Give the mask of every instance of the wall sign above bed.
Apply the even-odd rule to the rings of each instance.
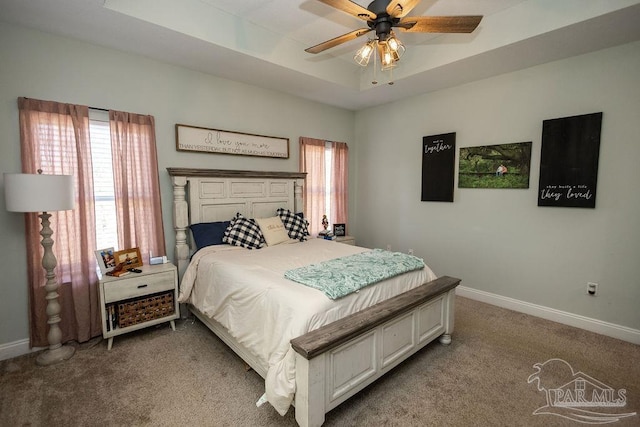
[[[176,151],[192,151],[219,154],[228,154],[289,159],[289,138],[284,138],[258,135],[192,126],[176,124]]]

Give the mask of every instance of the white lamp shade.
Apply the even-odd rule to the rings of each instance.
[[[75,204],[75,192],[73,175],[16,174],[4,173],[4,179],[6,210],[14,212],[47,212],[69,210],[74,208]]]

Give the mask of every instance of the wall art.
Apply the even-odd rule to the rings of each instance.
[[[529,180],[532,142],[513,143],[472,147],[465,147],[460,149],[458,188],[487,188],[518,189],[529,188]]]
[[[453,202],[454,198],[455,151],[456,133],[451,133],[428,136],[423,137],[422,150],[422,180],[421,201],[436,201]]]
[[[538,198],[538,206],[574,207],[583,208],[595,208],[597,179],[602,117],[602,112],[597,113],[547,120],[543,121],[541,159]]]
[[[211,153],[280,158],[289,159],[289,139],[285,138],[257,135],[252,134],[176,124],[176,151],[191,151]]]

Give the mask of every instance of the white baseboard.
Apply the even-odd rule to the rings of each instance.
[[[0,361],[16,357],[32,352],[41,350],[43,348],[29,348],[29,339],[20,340],[4,344],[0,344]]]
[[[482,302],[553,321],[629,342],[640,345],[640,330],[635,329],[574,314],[534,304],[463,286],[459,286],[455,289],[457,295]],[[34,351],[38,351],[43,348],[29,348],[29,339],[24,339],[14,342],[0,345],[0,361],[23,355]]]
[[[534,304],[463,286],[459,286],[455,289],[457,295],[482,302],[553,321],[629,342],[636,344],[640,344],[640,330],[635,329],[595,319]]]

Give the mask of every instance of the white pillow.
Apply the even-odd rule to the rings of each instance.
[[[272,246],[289,241],[289,236],[287,231],[285,228],[283,223],[280,218],[276,216],[277,217],[263,218],[259,218],[255,219],[260,228],[268,246]]]

